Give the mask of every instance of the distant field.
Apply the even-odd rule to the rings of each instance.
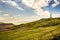
[[[54,39],[59,40],[60,40],[60,19],[58,18],[55,18],[51,19],[42,19],[37,21],[24,24],[19,25],[12,27],[10,27],[6,28],[10,30],[8,31],[0,32],[0,40],[56,40]],[[23,31],[23,29],[24,29],[24,30]]]

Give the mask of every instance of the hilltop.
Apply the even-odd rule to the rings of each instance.
[[[16,25],[15,25],[11,27],[7,27],[6,29],[10,29],[8,31],[0,32],[0,39],[3,40],[60,40],[60,18],[47,18],[43,19],[36,21],[24,24]]]

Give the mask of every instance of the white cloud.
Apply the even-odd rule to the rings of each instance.
[[[44,16],[48,15],[49,13],[48,11],[47,14],[43,14],[47,12],[45,10],[44,12],[41,8],[41,7],[48,6],[48,2],[51,0],[22,0],[23,3],[29,7],[33,7],[31,8],[35,9],[36,13],[41,16],[42,15],[46,15]],[[9,5],[11,5],[15,7],[16,8],[21,9],[18,4],[13,1],[9,0],[10,1],[2,1],[8,4]],[[47,17],[48,17],[49,16],[47,16]]]
[[[47,6],[49,1],[50,0],[22,0],[24,4],[28,6],[33,7],[33,5],[37,5],[36,4],[40,6],[40,7],[45,6]]]
[[[17,15],[19,16],[12,16],[9,14],[4,14],[1,18],[0,16],[0,21],[3,22],[11,23],[18,24],[29,22],[41,19],[42,18],[49,18],[50,16],[50,15],[49,11],[43,11],[41,8],[41,7],[48,6],[48,3],[51,1],[49,0],[22,0],[25,5],[27,5],[27,6],[32,8],[36,10],[35,11],[37,14],[38,15],[40,16],[36,16],[24,17]],[[20,10],[21,10],[21,9],[18,4],[13,1],[5,1],[3,2],[14,7]],[[60,14],[53,14],[52,17],[60,17]],[[55,8],[55,6],[57,5],[53,4]],[[56,3],[57,3],[57,2],[56,1]]]
[[[42,17],[46,17],[44,16],[49,17],[49,14],[51,14],[47,11],[43,11],[41,8],[41,7],[48,6],[48,2],[49,4],[50,0],[31,0],[33,1],[29,0],[22,0],[24,4],[28,6],[34,8],[32,9],[36,9],[35,10],[38,16],[39,15]]]
[[[52,16],[53,18],[57,18],[60,17],[60,14],[53,14]]]
[[[19,5],[15,2],[10,0],[6,1],[7,0],[2,0],[3,3],[4,1],[4,3],[14,7],[20,10],[24,10],[23,9],[19,7]]]
[[[53,1],[56,3],[52,4],[52,7],[54,7],[58,5],[60,3],[56,0]]]
[[[32,7],[32,6],[34,2],[34,0],[22,0],[22,2],[26,5],[30,7]]]
[[[48,10],[44,11],[40,8],[43,7],[48,6],[48,3],[52,0],[31,0],[33,1],[29,0],[23,0],[23,3],[28,6],[34,8],[37,14],[40,15],[40,18],[49,18],[50,16],[50,12]],[[60,3],[56,0],[53,1],[56,3],[52,4],[52,7],[54,7],[58,5]],[[52,17],[54,17],[58,15],[58,14],[54,16]]]
[[[16,16],[11,16],[8,14],[4,14],[3,19],[4,17],[3,22],[8,22],[16,24],[24,23],[33,21],[38,20],[42,18],[46,18],[49,17],[49,12],[47,11],[43,11],[41,8],[41,7],[49,5],[48,4],[48,0],[37,0],[39,1],[33,0],[22,0],[24,4],[28,6],[28,7],[32,7],[34,10],[35,8],[35,10],[37,14],[38,15],[40,16],[36,16],[24,17],[18,16],[20,17]],[[5,2],[8,3],[10,5],[15,6],[13,7],[18,7],[19,8],[17,4],[16,3],[12,1],[7,1],[9,2]],[[46,2],[45,3],[45,1],[46,1]]]

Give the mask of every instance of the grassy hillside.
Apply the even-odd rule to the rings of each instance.
[[[42,20],[34,21],[34,22],[26,23],[26,24],[21,24],[21,25],[18,25],[11,28],[11,29],[17,29],[17,28],[28,28],[28,29],[35,29],[40,27],[50,27],[50,26],[57,26],[57,25],[60,25],[60,18],[52,18],[50,19],[49,17],[48,19],[41,19]],[[9,29],[10,29],[10,28]]]
[[[10,29],[8,31],[0,32],[0,40],[60,40],[60,18],[54,18],[48,19],[50,18],[46,19],[43,19],[36,21],[24,24],[18,25],[16,25],[12,27],[8,27],[5,29]]]

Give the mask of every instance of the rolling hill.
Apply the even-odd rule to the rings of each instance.
[[[9,29],[6,31],[1,31],[0,34],[0,40],[60,40],[60,18],[47,18],[43,19],[36,21],[24,24],[16,25],[15,25],[11,27],[7,27],[4,29]],[[1,29],[0,28],[0,30],[1,30]],[[3,30],[3,29],[2,28],[2,30]]]

